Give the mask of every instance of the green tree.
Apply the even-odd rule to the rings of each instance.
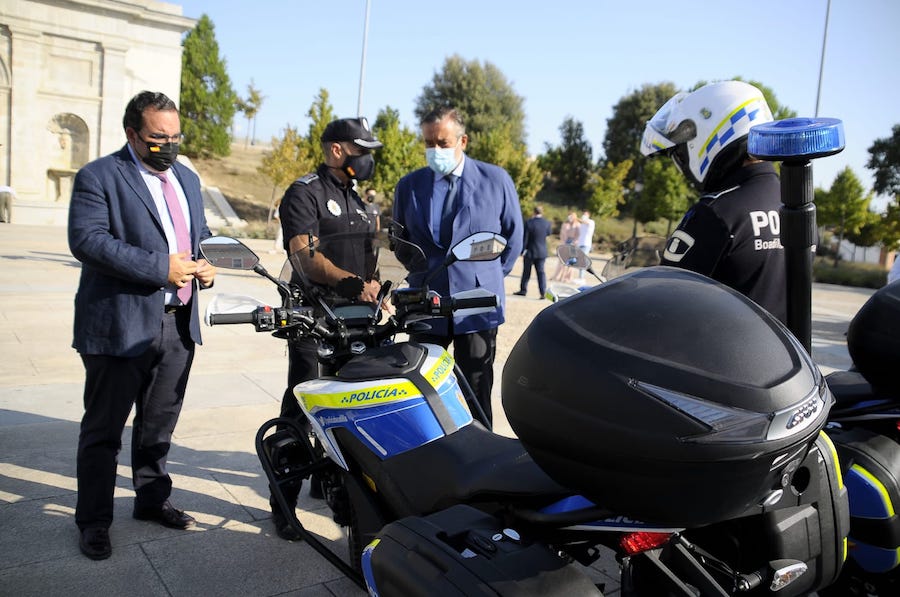
[[[482,65],[478,60],[466,61],[456,54],[445,60],[442,71],[434,74],[431,85],[424,87],[421,95],[416,99],[414,113],[419,121],[435,107],[451,106],[461,111],[465,118],[467,132],[470,136],[469,151],[477,153],[477,145],[483,135],[497,127],[508,126],[508,136],[515,143],[525,145],[523,98],[515,93],[511,85],[499,69],[488,61]]]
[[[236,103],[236,109],[244,114],[247,121],[247,132],[245,138],[245,148],[248,146],[251,138],[251,121],[252,123],[252,137],[255,142],[256,126],[256,117],[260,109],[265,98],[258,89],[254,87],[253,78],[247,88],[247,98],[238,97]]]
[[[457,55],[446,58],[442,71],[435,74],[430,85],[424,87],[421,95],[416,99],[414,111],[419,121],[434,108],[441,106],[453,106],[461,112],[465,120],[469,142],[467,153],[473,158],[493,163],[507,170],[514,182],[524,213],[529,215],[529,207],[541,184],[541,174],[536,162],[528,158],[525,144],[523,98],[516,94],[500,70],[489,62],[466,61]]]
[[[182,131],[186,138],[181,150],[188,156],[227,156],[230,152],[230,129],[235,111],[236,96],[227,73],[225,60],[219,57],[219,50],[212,21],[204,13],[192,31],[188,32],[183,41],[181,85],[181,101]]]
[[[384,198],[381,206],[384,211],[391,211],[395,186],[401,177],[410,172],[426,165],[423,146],[416,132],[400,125],[399,112],[388,106],[379,112],[372,128],[377,138],[383,143],[384,147],[376,151],[376,164],[375,173],[371,182],[366,184],[381,193]]]
[[[848,232],[855,234],[859,233],[861,227],[869,221],[869,207],[872,197],[870,193],[866,193],[862,183],[849,167],[845,167],[836,177],[829,190],[817,189],[815,195],[817,221],[819,225],[829,227],[838,233],[838,249]],[[836,251],[834,262],[836,268],[838,261],[838,251]]]
[[[272,149],[264,153],[261,164],[258,171],[268,177],[273,182],[272,198],[269,211],[274,207],[275,201],[291,182],[314,169],[317,165],[309,154],[296,128],[291,125],[287,125],[281,138],[272,138]]]
[[[309,155],[316,166],[324,162],[324,153],[321,146],[321,136],[328,124],[337,118],[330,103],[328,90],[321,88],[314,101],[307,112],[310,122],[307,135],[299,140],[301,148]]]
[[[613,108],[613,114],[607,121],[607,130],[604,138],[603,147],[605,156],[601,158],[600,163],[622,163],[628,160],[633,164],[627,176],[626,187],[639,190],[643,182],[643,173],[647,158],[640,153],[640,144],[646,124],[664,103],[678,91],[672,82],[664,82],[656,84],[645,84],[639,89],[620,99]],[[628,194],[626,208],[634,216],[642,195],[640,190]],[[636,236],[638,220],[635,216],[632,236]]]
[[[646,158],[640,153],[640,144],[646,124],[664,103],[677,93],[677,89],[671,81],[655,84],[645,84],[639,89],[621,98],[613,108],[613,114],[607,121],[607,130],[603,141],[604,160],[613,163],[621,163],[628,159],[634,163],[628,182],[639,181]]]
[[[519,200],[523,218],[531,217],[534,204],[534,199],[542,185],[542,174],[536,160],[529,158],[523,146],[516,143],[512,140],[513,132],[505,126],[500,126],[482,135],[480,146],[480,154],[476,159],[501,166],[508,172],[514,183]]]
[[[900,196],[895,196],[894,201],[888,204],[884,213],[881,214],[878,226],[878,236],[882,244],[889,250],[897,250],[900,245]]]
[[[644,172],[644,180],[640,200],[636,207],[634,215],[636,219],[644,223],[658,219],[666,219],[668,223],[667,236],[671,233],[673,221],[681,218],[690,205],[695,195],[686,179],[669,160],[654,159],[647,162]]]
[[[891,196],[900,196],[900,124],[892,126],[892,137],[876,139],[868,150],[870,157],[866,165],[867,168],[874,171],[874,178],[873,189],[876,194]]]
[[[545,152],[539,159],[539,166],[550,174],[561,191],[575,194],[579,196],[584,192],[590,177],[593,166],[592,146],[585,138],[584,128],[582,123],[569,116],[563,122],[559,128],[562,142],[556,147],[545,143]]]
[[[324,155],[320,141],[321,135],[328,123],[334,120],[333,109],[329,101],[329,93],[322,87],[307,112],[310,122],[307,135],[300,135],[298,129],[288,124],[281,138],[272,138],[273,149],[265,154],[259,171],[269,177],[273,182],[272,206],[274,206],[278,191],[285,188],[289,183],[303,175],[315,171],[319,164],[324,163]]]
[[[868,209],[865,220],[857,232],[851,231],[847,232],[846,237],[850,242],[854,244],[854,253],[853,258],[855,261],[855,247],[863,247],[863,259],[865,260],[867,249],[874,246],[879,243],[881,230],[880,228],[881,220],[881,215]]]
[[[587,203],[588,210],[598,219],[611,218],[619,215],[619,206],[624,204],[628,193],[625,184],[628,174],[633,164],[630,159],[618,164],[607,162],[591,175],[589,183],[590,193]]]

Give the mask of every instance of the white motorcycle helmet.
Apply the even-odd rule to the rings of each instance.
[[[751,126],[772,121],[772,114],[761,91],[748,83],[737,81],[725,81],[706,85],[692,92],[680,92],[665,103],[647,124],[641,142],[641,153],[647,156],[659,154],[671,155],[677,167],[700,191],[714,190],[714,186],[728,171],[742,163],[746,155],[746,142]]]

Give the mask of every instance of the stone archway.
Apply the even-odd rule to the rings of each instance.
[[[52,117],[46,128],[50,134],[48,152],[48,163],[47,176],[50,187],[49,195],[56,201],[70,197],[72,179],[79,168],[88,162],[89,148],[89,131],[85,122],[79,117],[70,113],[61,113]]]

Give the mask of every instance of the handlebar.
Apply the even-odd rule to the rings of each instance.
[[[489,296],[487,297],[477,297],[454,299],[450,298],[450,311],[472,308],[496,307],[498,302],[497,296]]]
[[[248,313],[224,314],[210,314],[209,319],[209,325],[239,324],[254,323],[254,312]]]
[[[442,297],[435,292],[424,289],[411,289],[393,290],[392,301],[398,312],[380,324],[373,318],[357,317],[346,320],[331,313],[323,316],[316,316],[312,307],[281,307],[261,306],[249,312],[208,314],[208,325],[252,324],[257,332],[274,332],[277,337],[286,338],[312,337],[339,347],[358,341],[375,344],[405,329],[408,320],[424,317],[449,317],[457,310],[477,308],[494,308],[498,302],[498,296]]]
[[[254,311],[242,313],[231,313],[209,314],[208,319],[209,325],[238,324],[253,324],[256,332],[274,331],[300,324],[313,325],[312,308],[305,307],[289,308],[275,308],[268,306],[259,306]]]

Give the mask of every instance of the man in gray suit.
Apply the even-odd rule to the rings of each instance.
[[[195,343],[201,343],[196,291],[212,285],[217,270],[203,259],[197,259],[200,241],[211,235],[204,217],[199,179],[193,172],[175,161],[182,138],[179,113],[174,103],[162,93],[143,91],[130,100],[122,122],[128,142],[120,151],[87,164],[75,176],[69,215],[68,235],[71,252],[83,265],[75,303],[73,347],[80,353],[85,368],[84,405],[77,455],[78,494],[75,517],[80,533],[80,549],[90,559],[104,559],[112,555],[108,529],[112,522],[117,459],[124,427],[133,405],[137,408],[133,426],[131,457],[135,495],[133,518],[154,521],[171,528],[185,529],[195,520],[169,503],[172,483],[165,467],[171,439],[179,415],[194,354]]]

